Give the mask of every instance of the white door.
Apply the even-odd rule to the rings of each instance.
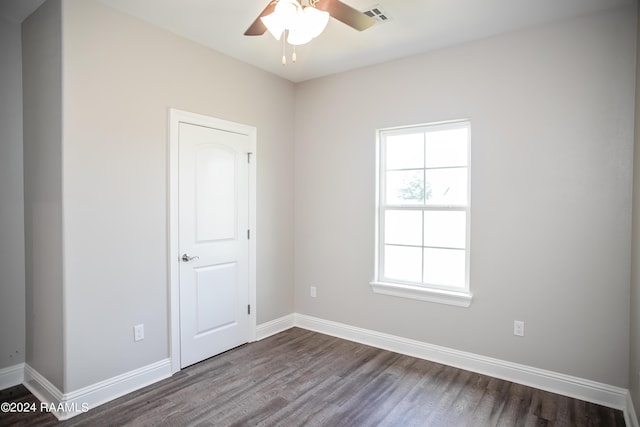
[[[250,306],[249,283],[250,279],[249,214],[249,164],[251,141],[247,135],[209,127],[180,122],[178,126],[179,164],[178,192],[179,252],[179,286],[180,366],[185,367],[250,341]]]

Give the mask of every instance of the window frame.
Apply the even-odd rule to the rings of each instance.
[[[471,122],[467,119],[457,120],[380,129],[376,130],[376,204],[375,227],[375,265],[374,280],[369,283],[374,293],[440,303],[463,307],[469,307],[472,300],[472,295],[470,291],[470,241],[471,175]],[[456,204],[386,204],[386,165],[385,144],[388,136],[416,133],[420,132],[424,133],[443,130],[467,128],[467,157],[466,161],[467,181],[466,203],[462,205]],[[466,212],[465,255],[465,267],[464,288],[424,283],[424,278],[418,283],[386,278],[383,274],[385,250],[385,215],[387,210],[414,211],[462,211]],[[426,246],[422,241],[423,259]],[[426,164],[421,168],[425,171],[430,168]],[[422,274],[424,277],[424,269],[422,265]],[[435,167],[431,169],[444,169]]]

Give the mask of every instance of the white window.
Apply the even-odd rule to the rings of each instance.
[[[470,125],[468,121],[442,123],[380,130],[378,134],[378,177],[376,255],[376,267],[375,278],[371,284],[374,292],[469,307],[471,300],[469,285],[469,159]]]

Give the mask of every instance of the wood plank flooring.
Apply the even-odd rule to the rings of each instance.
[[[0,414],[0,426],[306,426],[477,426],[625,426],[623,415],[620,411],[478,374],[297,328],[293,328],[261,341],[245,345],[187,368],[170,378],[93,409],[59,424],[51,414]],[[22,385],[0,392],[0,401],[37,401]]]

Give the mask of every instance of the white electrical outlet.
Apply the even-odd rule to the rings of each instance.
[[[315,286],[311,286],[310,289],[310,296],[314,298],[316,298],[317,294],[317,291]]]
[[[522,321],[514,320],[514,335],[519,336],[524,336],[524,331],[525,325],[524,321]]]
[[[134,341],[139,341],[144,339],[144,324],[134,325]]]

